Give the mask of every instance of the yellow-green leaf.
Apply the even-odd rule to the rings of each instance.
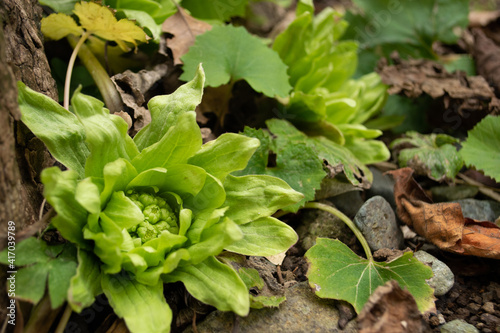
[[[46,17],[41,20],[41,31],[46,37],[54,40],[58,40],[67,36],[71,34],[78,36],[83,33],[83,29],[75,22],[73,18],[65,14],[59,13],[55,14],[52,14]]]
[[[128,42],[137,47],[137,42],[146,42],[148,37],[145,32],[132,21],[125,19],[117,20],[110,9],[91,2],[84,2],[75,4],[74,13],[78,16],[81,26],[91,33],[104,39],[116,42],[122,50],[127,51],[131,49],[125,44]]]

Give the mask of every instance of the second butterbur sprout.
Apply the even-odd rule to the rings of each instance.
[[[140,239],[141,243],[142,244],[152,239],[157,238],[162,231],[167,231],[173,234],[178,234],[179,230],[177,213],[164,198],[158,195],[130,190],[126,192],[126,196],[139,207],[144,215],[144,221],[135,226],[132,227],[127,230],[135,243],[135,239]]]

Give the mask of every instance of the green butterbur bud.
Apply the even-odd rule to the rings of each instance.
[[[152,225],[147,222],[144,222],[140,223],[137,229],[137,235],[141,240],[143,243],[153,239],[157,237],[158,233],[156,229]]]
[[[143,213],[145,217],[145,221],[146,219],[149,223],[153,224],[157,223],[160,219],[160,215],[161,215],[159,206],[157,205],[149,205],[143,209]]]
[[[164,198],[153,194],[145,193],[138,193],[134,191],[128,191],[126,195],[140,208],[144,216],[144,221],[138,225],[130,228],[127,230],[130,234],[132,238],[139,238],[143,244],[144,243],[159,236],[163,230],[173,234],[178,234],[179,230],[178,223],[178,219],[174,211],[166,201]]]

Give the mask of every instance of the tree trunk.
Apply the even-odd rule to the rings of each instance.
[[[43,199],[36,181],[41,168],[53,163],[44,146],[26,130],[24,126],[18,122],[20,118],[20,114],[17,104],[17,94],[16,81],[21,79],[28,87],[57,99],[57,90],[55,82],[51,76],[48,62],[44,52],[42,37],[39,29],[42,10],[36,0],[1,0],[0,5],[0,59],[0,189],[0,249],[5,246],[7,221],[15,221],[17,233],[38,219],[38,212]]]
[[[43,198],[36,180],[42,167],[52,163],[52,159],[43,145],[19,122],[20,114],[18,107],[16,81],[20,80],[33,89],[56,99],[57,93],[55,82],[51,76],[50,69],[44,50],[40,28],[40,22],[42,10],[36,0],[0,0],[0,250],[6,246],[8,221],[15,221],[15,240],[20,240],[22,230],[38,220],[38,214]],[[6,274],[3,269],[0,273],[0,317],[5,320],[7,303],[6,282]],[[20,324],[20,313],[18,309],[15,323]],[[29,148],[35,147],[34,151]]]

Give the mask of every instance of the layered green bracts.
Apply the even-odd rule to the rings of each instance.
[[[205,75],[200,65],[195,78],[170,95],[154,97],[148,104],[153,121],[132,139],[127,134],[127,125],[123,119],[108,112],[100,101],[77,92],[73,95],[71,112],[48,98],[19,84],[19,100],[23,121],[47,146],[54,157],[68,168],[65,172],[56,167],[45,169],[41,175],[46,199],[58,213],[52,221],[63,237],[77,246],[79,265],[68,291],[68,300],[73,310],[79,311],[92,304],[96,295],[105,293],[118,316],[123,317],[131,332],[169,332],[172,314],[163,296],[163,283],[182,281],[193,296],[224,311],[233,311],[241,316],[249,312],[248,289],[232,268],[218,261],[215,256],[226,250],[247,255],[267,256],[285,251],[298,240],[294,230],[271,216],[277,210],[297,202],[303,197],[278,178],[260,175],[232,176],[231,172],[244,169],[260,142],[256,139],[230,133],[221,135],[218,139],[203,145],[194,110],[201,100]]]

